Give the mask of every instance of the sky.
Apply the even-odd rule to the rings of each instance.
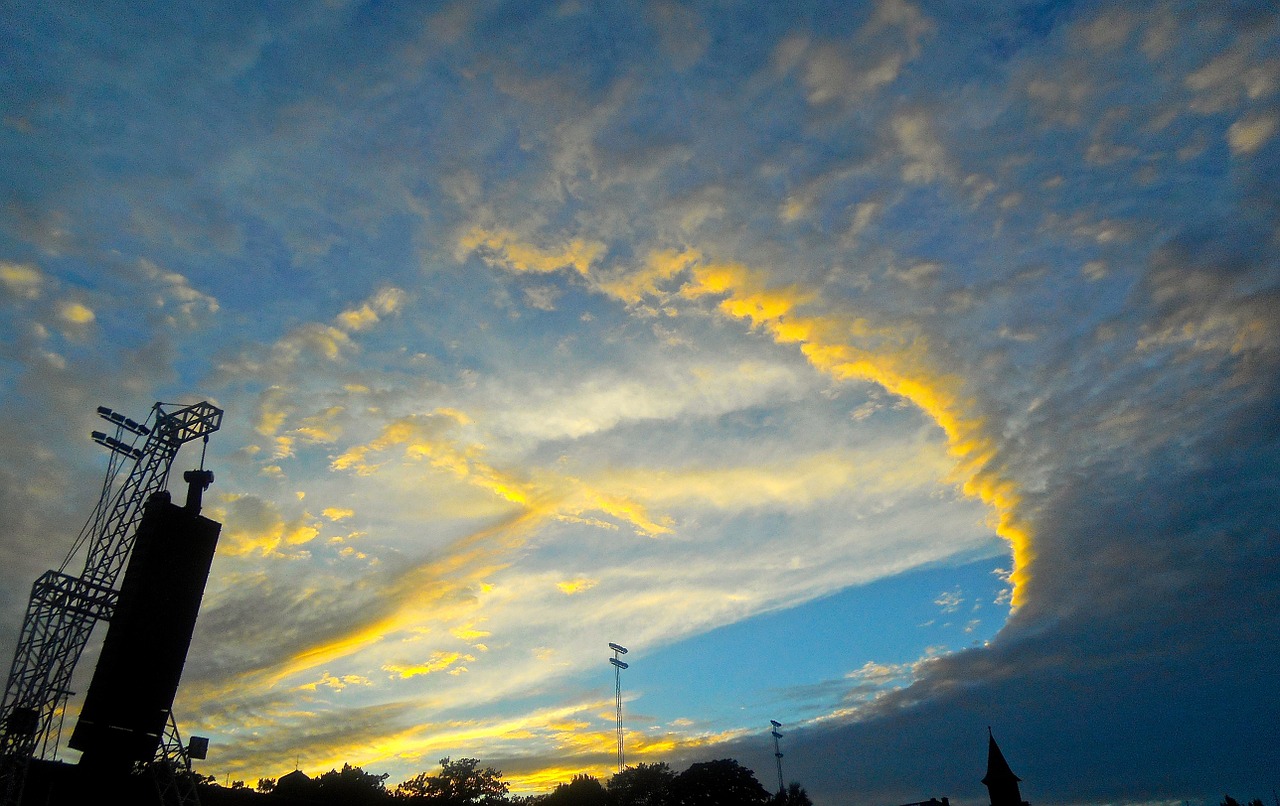
[[[619,762],[610,641],[629,647],[622,679],[625,764],[736,758],[777,786],[769,719],[782,722],[784,768],[821,806],[903,803],[941,796],[981,804],[989,726],[1032,804],[1173,803],[1271,797],[1278,780],[1280,614],[1280,16],[1265,2],[427,2],[7,3],[0,18],[0,652],[14,645],[32,580],[61,561],[96,500],[108,457],[88,439],[103,404],[141,421],[155,403],[211,402],[226,412],[203,460],[216,475],[203,511],[224,527],[175,709],[180,731],[212,740],[199,771],[230,782],[356,765],[399,783],[451,756],[499,768],[518,793],[541,793],[581,771],[606,780]],[[201,464],[194,445],[179,453],[175,472]],[[82,691],[97,653],[91,645],[76,674]]]

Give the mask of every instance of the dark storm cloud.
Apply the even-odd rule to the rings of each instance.
[[[1037,544],[1036,572],[1024,607],[989,646],[930,661],[917,684],[880,699],[859,722],[844,728],[794,735],[787,758],[799,780],[825,780],[833,769],[832,796],[845,786],[891,800],[946,794],[957,800],[982,801],[983,728],[992,725],[1016,772],[1024,778],[1023,795],[1033,802],[1076,802],[1116,798],[1164,799],[1176,791],[1211,799],[1219,789],[1250,792],[1265,784],[1275,756],[1264,738],[1280,705],[1265,648],[1277,631],[1277,528],[1269,505],[1278,493],[1271,470],[1277,456],[1274,436],[1247,445],[1249,457],[1200,455],[1201,469],[1178,468],[1156,457],[1138,469],[1142,477],[1103,471],[1054,493],[1046,504]]]
[[[1280,427],[1277,251],[1271,228],[1220,222],[1181,229],[1151,251],[1122,318],[1106,321],[1107,338],[1072,342],[1073,355],[1055,366],[1071,378],[1051,378],[1001,454],[1010,466],[1041,467],[1039,488],[1027,490],[1024,505],[1035,523],[1034,558],[1023,604],[991,645],[923,662],[917,683],[876,700],[852,725],[792,733],[787,754],[789,771],[835,802],[848,789],[890,802],[947,794],[955,800],[983,800],[984,728],[991,725],[1032,803],[1218,796],[1219,791],[1262,792],[1274,769],[1275,753],[1266,738],[1280,711],[1271,655],[1280,626],[1280,479]]]

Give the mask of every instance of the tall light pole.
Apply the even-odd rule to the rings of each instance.
[[[779,742],[783,735],[778,730],[782,724],[775,720],[770,720],[772,727],[771,734],[774,740],[775,746],[775,755],[777,762],[779,789],[780,794],[785,793],[785,786],[782,767],[782,761],[783,755],[780,751],[780,746]]]
[[[624,734],[622,716],[622,701],[620,679],[621,671],[628,668],[628,664],[620,660],[620,656],[628,652],[627,648],[615,643],[610,642],[609,647],[614,651],[614,657],[609,659],[615,670],[615,690],[618,757],[618,770],[620,774],[624,769]]]

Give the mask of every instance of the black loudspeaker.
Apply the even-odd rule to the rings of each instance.
[[[81,765],[126,774],[135,762],[151,761],[159,745],[178,688],[222,524],[171,503],[167,494],[157,494],[147,503],[120,589],[119,602],[108,627],[102,650],[69,746],[81,751]]]

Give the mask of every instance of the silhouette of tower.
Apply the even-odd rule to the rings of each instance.
[[[610,642],[609,646],[615,655],[609,659],[615,670],[616,729],[617,733],[618,759],[618,770],[620,774],[624,769],[624,733],[622,711],[622,699],[620,679],[620,672],[628,668],[628,664],[620,660],[620,655],[628,653],[628,649],[618,644]]]
[[[1021,779],[1013,773],[992,735],[989,727],[989,742],[987,772],[981,782],[988,788],[992,806],[1030,806],[1022,799],[1018,785]]]
[[[783,776],[782,761],[783,755],[780,750],[780,741],[782,734],[778,731],[782,724],[775,720],[770,720],[772,728],[771,733],[774,740],[775,748],[775,757],[777,761],[777,767],[779,787],[779,795],[784,794],[786,789]]]
[[[172,464],[182,445],[207,438],[221,427],[223,411],[205,401],[173,410],[171,404],[157,402],[142,424],[102,405],[96,413],[114,427],[114,435],[99,430],[91,433],[92,440],[110,450],[108,467],[97,505],[60,566],[41,575],[34,584],[0,707],[0,805],[11,806],[22,802],[27,772],[34,761],[56,759],[73,674],[97,622],[116,623],[122,595],[116,582],[130,561],[149,501],[166,488]],[[160,715],[163,735],[155,748],[166,763],[155,768],[173,770],[168,761],[189,767],[189,754],[181,745],[170,709]],[[191,802],[195,789],[185,777],[177,795],[179,802]],[[133,649],[147,644],[129,641],[123,656],[134,661]],[[68,570],[82,557],[84,570],[76,576]],[[159,588],[147,584],[143,588],[166,602]],[[165,668],[179,672],[182,661],[166,662]],[[143,612],[158,610],[159,605],[145,605]]]

